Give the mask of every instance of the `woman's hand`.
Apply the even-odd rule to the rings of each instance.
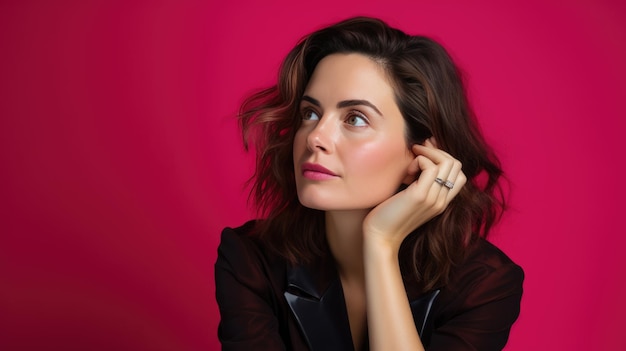
[[[383,244],[395,250],[399,249],[401,243],[408,234],[437,215],[441,214],[465,184],[467,179],[461,170],[461,163],[450,155],[439,149],[428,138],[423,145],[415,144],[411,149],[416,156],[409,166],[408,177],[413,180],[419,172],[419,176],[404,189],[372,209],[363,222],[364,237],[365,241],[375,241],[377,246]]]
[[[394,195],[371,210],[363,222],[364,238],[363,246],[369,338],[371,350],[425,350],[415,326],[404,286],[398,261],[398,251],[403,240],[412,231],[443,212],[450,202],[459,192],[466,182],[466,177],[461,170],[461,163],[445,152],[437,148],[432,141],[428,140],[422,145],[413,145],[412,150],[416,156],[409,166],[406,181],[410,183],[407,188]]]

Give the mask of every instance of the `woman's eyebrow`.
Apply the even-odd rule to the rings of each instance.
[[[359,100],[356,99],[352,100],[347,100],[341,101],[337,104],[337,108],[343,108],[353,106],[358,106],[360,105],[369,107],[372,109],[378,114],[382,117],[382,114],[375,105],[370,102],[366,100]],[[303,101],[306,101],[318,107],[322,107],[319,101],[305,94],[302,98]]]
[[[314,105],[318,107],[321,107],[321,105],[319,101],[307,95],[304,95],[302,98],[303,101],[307,101]]]
[[[375,111],[375,112],[381,116],[382,116],[382,113],[378,110],[376,106],[370,102],[366,100],[344,100],[346,101],[342,101],[337,104],[337,108],[341,108],[353,106],[357,106],[361,105],[369,107]]]

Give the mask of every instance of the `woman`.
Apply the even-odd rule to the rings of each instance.
[[[251,139],[256,143],[257,163],[252,195],[264,219],[223,231],[215,268],[216,288],[221,320],[218,333],[224,350],[498,350],[504,347],[512,324],[518,318],[524,272],[508,257],[484,239],[505,206],[499,182],[502,173],[498,161],[481,136],[469,108],[457,68],[443,48],[429,38],[407,35],[375,19],[361,17],[347,20],[308,35],[288,54],[281,68],[278,84],[252,96],[242,105],[240,116],[246,147]]]

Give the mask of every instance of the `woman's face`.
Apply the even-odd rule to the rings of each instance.
[[[305,90],[300,107],[302,123],[295,136],[293,151],[296,184],[299,200],[304,206],[321,210],[351,210],[372,208],[394,194],[407,175],[408,164],[415,158],[405,141],[405,122],[394,100],[394,93],[382,68],[368,57],[360,54],[334,54],[326,57],[319,62]]]

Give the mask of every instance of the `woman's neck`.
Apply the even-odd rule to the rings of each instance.
[[[327,211],[325,215],[327,241],[333,256],[337,264],[339,274],[343,281],[358,283],[364,283],[363,250],[363,239],[362,228],[363,220],[370,210],[355,210],[353,211]]]

